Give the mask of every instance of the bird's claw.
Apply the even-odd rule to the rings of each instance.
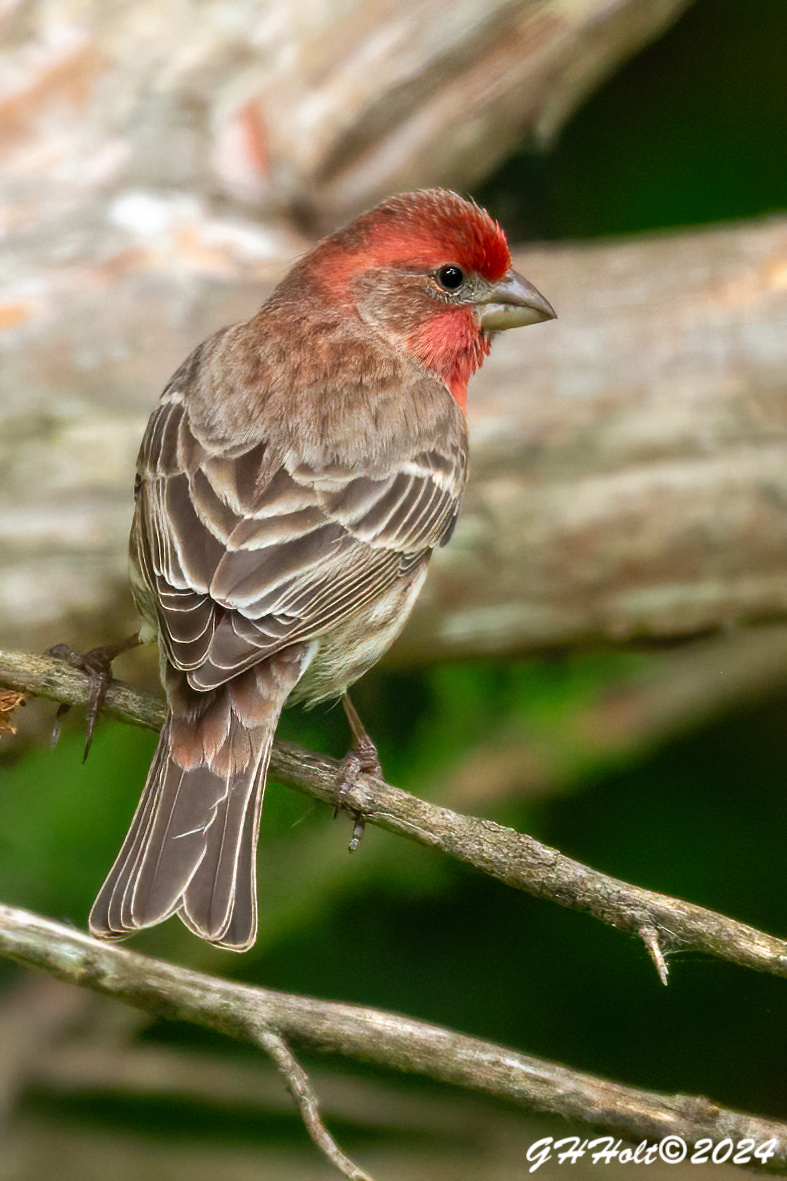
[[[60,643],[49,649],[48,654],[58,659],[64,660],[72,666],[85,674],[89,680],[89,692],[86,707],[87,734],[82,762],[86,761],[90,750],[96,723],[110,684],[113,678],[112,664],[116,656],[139,643],[138,636],[113,644],[95,648],[83,654],[77,653],[66,644]],[[58,709],[52,734],[52,744],[56,744],[59,738],[62,718],[71,706],[63,704]]]
[[[69,711],[71,707],[68,703],[61,703],[57,709],[51,735],[51,743],[52,747],[56,746],[60,737],[62,729],[62,719]]]
[[[334,809],[334,819],[344,807],[354,816],[354,824],[348,851],[353,852],[357,849],[365,827],[363,815],[352,808],[346,808],[345,801],[361,774],[367,774],[382,779],[382,770],[376,747],[367,736],[366,740],[355,747],[346,755],[342,763],[341,778],[338,794],[338,801]]]
[[[359,844],[365,828],[365,821],[362,815],[356,814],[353,827],[352,834],[348,847],[349,852],[355,852]]]
[[[360,774],[368,774],[382,779],[382,770],[377,749],[365,728],[348,694],[345,692],[342,700],[353,738],[353,747],[343,761],[338,801],[333,813],[335,818],[344,805],[344,800],[355,784]],[[365,820],[361,814],[353,809],[346,809],[354,815],[354,825],[349,847],[349,852],[354,852],[357,848],[364,830]]]

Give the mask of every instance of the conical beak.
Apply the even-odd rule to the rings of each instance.
[[[529,325],[556,318],[556,313],[547,299],[530,283],[512,269],[492,288],[482,302],[480,308],[481,327],[486,331],[498,331],[513,327]]]

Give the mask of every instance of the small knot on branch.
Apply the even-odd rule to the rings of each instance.
[[[655,966],[663,986],[668,986],[668,967],[660,943],[657,929],[650,925],[642,925],[638,931],[638,935],[642,938],[649,955]]]

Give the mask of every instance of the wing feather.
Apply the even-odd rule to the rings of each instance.
[[[141,487],[137,505],[136,556],[144,580],[155,592],[160,633],[169,658],[200,689],[214,688],[284,646],[312,638],[368,604],[427,557],[452,529],[465,479],[466,459],[464,445],[418,451],[379,475],[332,463],[319,467],[273,459],[264,441],[233,457],[213,453],[193,436],[182,397],[171,388],[150,420],[140,455]]]

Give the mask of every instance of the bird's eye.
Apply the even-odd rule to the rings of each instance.
[[[450,292],[455,292],[461,287],[465,280],[465,275],[461,268],[455,265],[444,265],[436,273],[436,277],[438,282],[443,289]]]

